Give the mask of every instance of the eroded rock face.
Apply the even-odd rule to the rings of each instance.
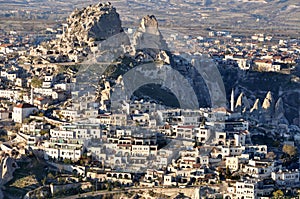
[[[136,52],[136,53],[143,52],[143,53],[148,55],[154,59],[155,60],[160,60],[160,59],[164,53],[160,52],[163,51],[168,51],[168,47],[165,40],[164,41],[163,37],[158,28],[158,23],[154,15],[147,15],[142,18],[140,25],[136,32],[134,33],[133,40],[133,47]],[[166,55],[166,53],[162,60],[167,60],[169,59],[165,57]]]
[[[98,3],[100,4],[94,5],[88,6],[88,7],[80,10],[76,10],[68,17],[67,22],[67,27],[64,33],[62,39],[71,42],[79,42],[80,45],[82,41],[87,43],[95,41],[99,41],[104,40],[116,34],[123,32],[123,28],[121,26],[121,21],[118,14],[115,9],[110,3],[104,4]]]
[[[78,9],[74,10],[67,19],[67,23],[63,25],[63,32],[58,39],[43,43],[36,48],[31,50],[30,55],[37,56],[43,56],[50,62],[64,62],[68,61],[79,62],[86,60],[88,55],[94,53],[99,54],[99,51],[104,51],[108,49],[118,49],[122,45],[129,45],[129,38],[124,33],[119,15],[114,7],[109,3],[104,4],[100,3],[98,4],[89,6],[80,10]],[[99,44],[111,38],[114,38],[105,44],[100,49]],[[109,43],[109,47],[105,46]],[[121,50],[123,50],[122,46]],[[115,36],[120,35],[122,36]]]
[[[266,110],[270,110],[272,107],[273,100],[272,95],[273,94],[269,91],[266,96],[263,102],[262,108]]]
[[[251,113],[257,111],[259,111],[260,107],[260,103],[259,99],[256,99],[256,100],[253,106],[250,111]]]
[[[13,174],[16,168],[17,168],[17,164],[14,159],[8,156],[6,157],[4,157],[1,162],[1,185],[3,185],[9,181],[13,179]]]
[[[242,91],[241,93],[237,99],[236,105],[235,107],[238,112],[245,112],[249,110],[250,110],[250,103],[248,99],[244,93]]]
[[[2,193],[1,187],[11,180],[13,179],[13,174],[16,168],[18,167],[17,164],[14,159],[9,156],[4,154],[4,156],[0,156],[1,161],[0,162],[0,176],[1,174],[0,181],[0,199],[4,198],[3,191]]]
[[[236,107],[235,105],[236,108],[241,107],[242,107],[243,103],[242,99],[243,100],[244,93],[242,93],[244,92],[240,93],[239,97],[237,98]]]
[[[288,125],[289,123],[285,116],[285,112],[284,105],[282,98],[280,97],[277,101],[275,105],[274,112],[275,119],[276,119],[279,124],[286,124]]]

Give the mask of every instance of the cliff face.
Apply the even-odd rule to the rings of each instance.
[[[1,161],[1,166],[0,171],[1,175],[0,184],[3,185],[7,183],[9,181],[13,179],[13,173],[17,167],[17,165],[14,159],[8,156],[6,157],[4,157]]]
[[[104,4],[100,3],[98,4],[89,6],[80,10],[78,9],[74,10],[67,19],[66,24],[63,24],[63,33],[57,39],[43,43],[36,48],[31,50],[30,54],[34,56],[43,56],[43,58],[49,62],[64,62],[69,61],[80,62],[86,59],[89,54],[98,50],[98,45],[103,41],[110,39],[116,35],[124,33],[119,15],[114,7],[109,3]],[[128,37],[122,37],[122,43],[118,39],[118,44],[128,44],[129,42]],[[117,41],[113,41],[114,44]]]
[[[67,42],[77,44],[81,44],[84,42],[89,43],[93,43],[93,41],[101,41],[106,39],[116,34],[123,32],[121,25],[121,21],[118,14],[113,6],[109,3],[104,4],[100,3],[98,4],[89,6],[85,8],[80,10],[76,9],[67,19],[67,26],[64,33],[62,37],[62,43]]]
[[[147,15],[142,18],[140,25],[134,35],[133,40],[133,45],[136,51],[139,51],[147,49],[158,50],[168,50],[168,48],[166,42],[160,32],[158,28],[158,23],[154,15]]]
[[[0,170],[0,199],[4,198],[1,188],[4,185],[8,182],[13,179],[13,174],[16,168],[17,168],[17,164],[14,159],[7,155],[3,156],[5,157],[1,157]]]

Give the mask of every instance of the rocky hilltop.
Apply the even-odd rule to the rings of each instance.
[[[121,32],[123,32],[121,25],[121,21],[118,14],[113,6],[109,3],[104,4],[100,3],[98,4],[89,6],[80,10],[77,9],[71,13],[67,20],[67,26],[61,40],[62,43],[70,43],[74,44],[85,45],[84,42],[93,46],[93,42],[97,41],[101,41]]]
[[[68,61],[79,62],[84,60],[93,50],[97,49],[97,45],[102,41],[106,40],[113,36],[124,32],[121,25],[121,21],[119,15],[114,7],[109,3],[98,3],[79,10],[79,9],[74,10],[67,19],[66,23],[63,26],[63,33],[57,36],[60,38],[51,41],[45,42],[40,45],[36,48],[33,48],[30,53],[33,56],[42,55],[46,61],[44,62],[64,62]]]

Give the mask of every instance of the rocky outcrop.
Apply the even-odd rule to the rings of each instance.
[[[272,107],[273,102],[272,93],[269,91],[266,96],[263,102],[262,107],[262,108],[266,110],[270,110]]]
[[[25,196],[24,195],[23,199],[27,199],[44,198],[51,198],[52,195],[51,194],[50,186],[49,185],[47,186],[43,186],[31,191],[27,192]]]
[[[158,23],[154,15],[149,16],[149,15],[142,17],[142,19],[139,27],[134,34],[133,41],[133,45],[135,49],[135,50],[154,49],[163,50],[167,50],[168,48],[166,43],[163,37],[158,28]]]
[[[119,15],[114,7],[109,3],[99,3],[79,10],[77,9],[71,13],[67,19],[67,23],[63,25],[63,32],[58,39],[43,43],[36,48],[31,50],[30,54],[34,56],[45,56],[49,62],[72,61],[78,62],[82,61],[92,52],[98,50],[99,43],[116,35],[124,33]],[[128,37],[122,37],[122,41],[129,45],[129,41]],[[120,47],[120,39],[113,39],[113,45],[117,43]]]
[[[235,107],[238,112],[242,112],[240,111],[244,112],[248,111],[250,108],[250,103],[247,97],[245,96],[243,92],[242,92],[237,99],[236,105]]]
[[[1,166],[0,170],[1,174],[1,178],[0,181],[2,185],[6,184],[9,181],[13,179],[13,173],[17,167],[17,164],[14,159],[8,156],[5,156],[1,161]]]
[[[244,95],[243,91],[238,97],[237,100],[235,108],[241,107],[242,105],[243,104],[242,99]]]
[[[280,117],[284,116],[284,112],[283,101],[281,97],[277,100],[277,101],[275,105],[275,117],[278,118],[282,118]]]
[[[4,185],[8,182],[13,179],[13,174],[16,168],[18,167],[17,164],[14,159],[9,156],[10,155],[4,154],[2,155],[5,155],[1,157],[0,170],[0,199],[4,198],[1,188]]]
[[[274,115],[277,122],[277,123],[282,124],[289,124],[289,123],[285,116],[285,111],[284,106],[283,99],[280,97],[277,101],[274,108]]]
[[[146,61],[161,60],[165,62],[166,63],[170,64],[170,60],[169,55],[165,52],[169,50],[167,44],[158,28],[158,23],[154,15],[147,15],[142,18],[141,22],[139,27],[134,34],[133,39],[133,47],[136,53],[136,58],[139,59],[143,59],[140,61]]]
[[[77,9],[71,13],[67,20],[67,26],[63,35],[62,40],[68,42],[70,42],[81,45],[85,42],[88,43],[92,43],[95,41],[99,41],[104,40],[116,34],[123,32],[121,25],[121,21],[118,14],[113,6],[109,3],[104,4],[100,3],[98,4],[89,6],[80,10]]]
[[[250,110],[251,113],[258,111],[259,111],[260,107],[260,100],[258,99],[257,98],[253,106]]]

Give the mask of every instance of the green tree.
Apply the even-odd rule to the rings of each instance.
[[[194,138],[194,148],[198,147],[199,145],[196,135]]]
[[[108,182],[107,185],[107,191],[112,191],[112,186],[111,182]]]
[[[285,144],[282,149],[283,152],[287,154],[291,157],[294,157],[297,153],[297,148],[291,145]]]
[[[43,129],[40,131],[40,135],[44,135],[49,134],[49,129]]]
[[[40,79],[37,77],[33,77],[31,81],[31,86],[35,88],[40,88],[42,85],[42,81],[43,83],[42,79]]]
[[[50,179],[54,179],[55,178],[53,174],[50,172],[49,174],[48,172],[47,178]]]
[[[72,164],[72,160],[67,158],[62,161],[66,164]]]
[[[232,176],[232,174],[228,166],[227,165],[225,175],[226,179],[229,178],[233,177]]]
[[[284,194],[282,190],[278,190],[274,192],[273,193],[273,197],[276,198],[274,199],[283,198]]]

